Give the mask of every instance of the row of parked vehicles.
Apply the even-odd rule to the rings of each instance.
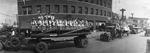
[[[36,53],[42,53],[46,52],[51,45],[53,43],[65,41],[73,41],[76,47],[84,48],[88,46],[88,40],[87,35],[91,34],[91,31],[93,31],[93,26],[92,26],[85,20],[81,20],[77,19],[69,20],[58,19],[51,15],[32,15],[30,16],[22,16],[18,17],[19,25],[19,27],[15,28],[14,27],[12,31],[5,34],[7,35],[1,43],[2,47],[0,47],[0,50],[18,50],[30,47],[31,46],[33,46],[33,49],[30,50],[32,50]],[[100,39],[103,40],[110,41],[116,38],[122,38],[124,36],[129,36],[130,30],[128,26],[121,27],[120,25],[115,23],[116,24],[110,23],[105,23],[105,25],[97,26],[96,29],[105,33],[100,34]],[[73,37],[73,39],[68,39],[59,41],[51,39],[52,38],[60,38],[62,37]],[[63,26],[63,25],[67,25],[68,26]],[[57,23],[57,27],[56,25]],[[75,23],[72,23],[73,22]],[[85,24],[86,23],[88,24]]]
[[[102,31],[105,33],[100,34],[100,40],[109,41],[111,41],[115,39],[116,38],[122,38],[124,36],[129,36],[130,32],[130,30],[128,26],[121,27],[120,25],[116,23],[114,24],[110,23],[106,23],[105,29],[104,27]],[[100,31],[101,31],[101,30],[100,29]]]

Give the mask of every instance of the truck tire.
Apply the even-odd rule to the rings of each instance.
[[[74,43],[77,47],[78,46],[80,41],[79,37],[75,37],[77,38],[74,38]]]
[[[113,40],[112,37],[107,37],[107,41],[109,42]]]
[[[2,42],[0,40],[0,50],[1,52],[4,48],[4,46]]]
[[[10,45],[14,47],[15,47],[19,46],[21,42],[20,42],[19,38],[15,37],[12,37],[10,40]]]
[[[74,39],[74,44],[78,47],[82,48],[86,48],[88,45],[88,38],[80,38],[78,37]]]
[[[86,38],[81,38],[79,43],[79,47],[84,48],[86,48],[88,45],[88,39]]]
[[[8,41],[7,40],[4,44],[5,47],[10,47],[10,42]]]
[[[36,44],[35,48],[35,52],[38,53],[44,53],[48,50],[48,46],[47,43],[43,42],[40,42]]]

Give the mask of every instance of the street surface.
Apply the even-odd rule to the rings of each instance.
[[[137,34],[130,34],[130,36],[128,37],[118,38],[110,42],[106,42],[102,41],[99,40],[99,37],[95,37],[89,38],[89,46],[86,48],[78,48],[74,46],[73,42],[64,42],[56,44],[52,44],[52,45],[48,51],[45,53],[145,53],[146,51],[147,39],[150,39],[150,37],[144,37],[144,32]],[[1,51],[0,53],[34,53],[30,51],[25,51],[21,50],[19,51]]]

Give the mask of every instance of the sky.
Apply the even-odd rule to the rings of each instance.
[[[131,16],[131,13],[134,13],[134,17],[145,18],[150,18],[150,9],[149,5],[150,7],[149,1],[150,3],[150,0],[113,0],[112,11],[116,13],[121,14],[120,8],[121,10],[122,8],[126,9],[125,14],[127,16]],[[16,19],[17,9],[17,0],[0,0],[0,23],[5,22],[9,23],[13,23]]]
[[[150,18],[150,6],[149,8],[150,4],[150,2],[149,4],[150,0],[113,0],[113,10],[112,8],[113,12],[119,13],[117,14],[121,14],[120,8],[121,10],[122,8],[126,9],[125,14],[127,16],[131,16],[131,13],[134,13],[133,17],[134,15],[134,17],[143,18]]]

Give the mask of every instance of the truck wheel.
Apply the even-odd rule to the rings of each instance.
[[[81,38],[79,43],[79,47],[84,48],[88,46],[88,39],[86,38]]]
[[[83,48],[87,47],[88,43],[88,39],[86,38],[80,38],[78,37],[74,39],[74,44],[78,47]]]
[[[4,44],[5,47],[10,47],[10,42],[8,41],[7,40]]]
[[[100,35],[100,40],[103,40],[104,38],[104,36],[102,35]]]
[[[74,38],[74,43],[77,47],[78,46],[80,41],[79,37],[75,37],[77,38]]]
[[[109,34],[105,33],[105,34],[107,41],[110,41],[108,42],[112,41],[112,36]]]
[[[38,53],[44,53],[48,50],[48,46],[47,43],[43,42],[38,42],[40,43],[37,43],[35,47],[35,51]]]
[[[0,40],[0,50],[1,52],[4,48],[4,46],[2,42]]]
[[[20,41],[17,37],[12,37],[10,40],[10,45],[14,47],[15,47],[19,46],[21,42]]]

